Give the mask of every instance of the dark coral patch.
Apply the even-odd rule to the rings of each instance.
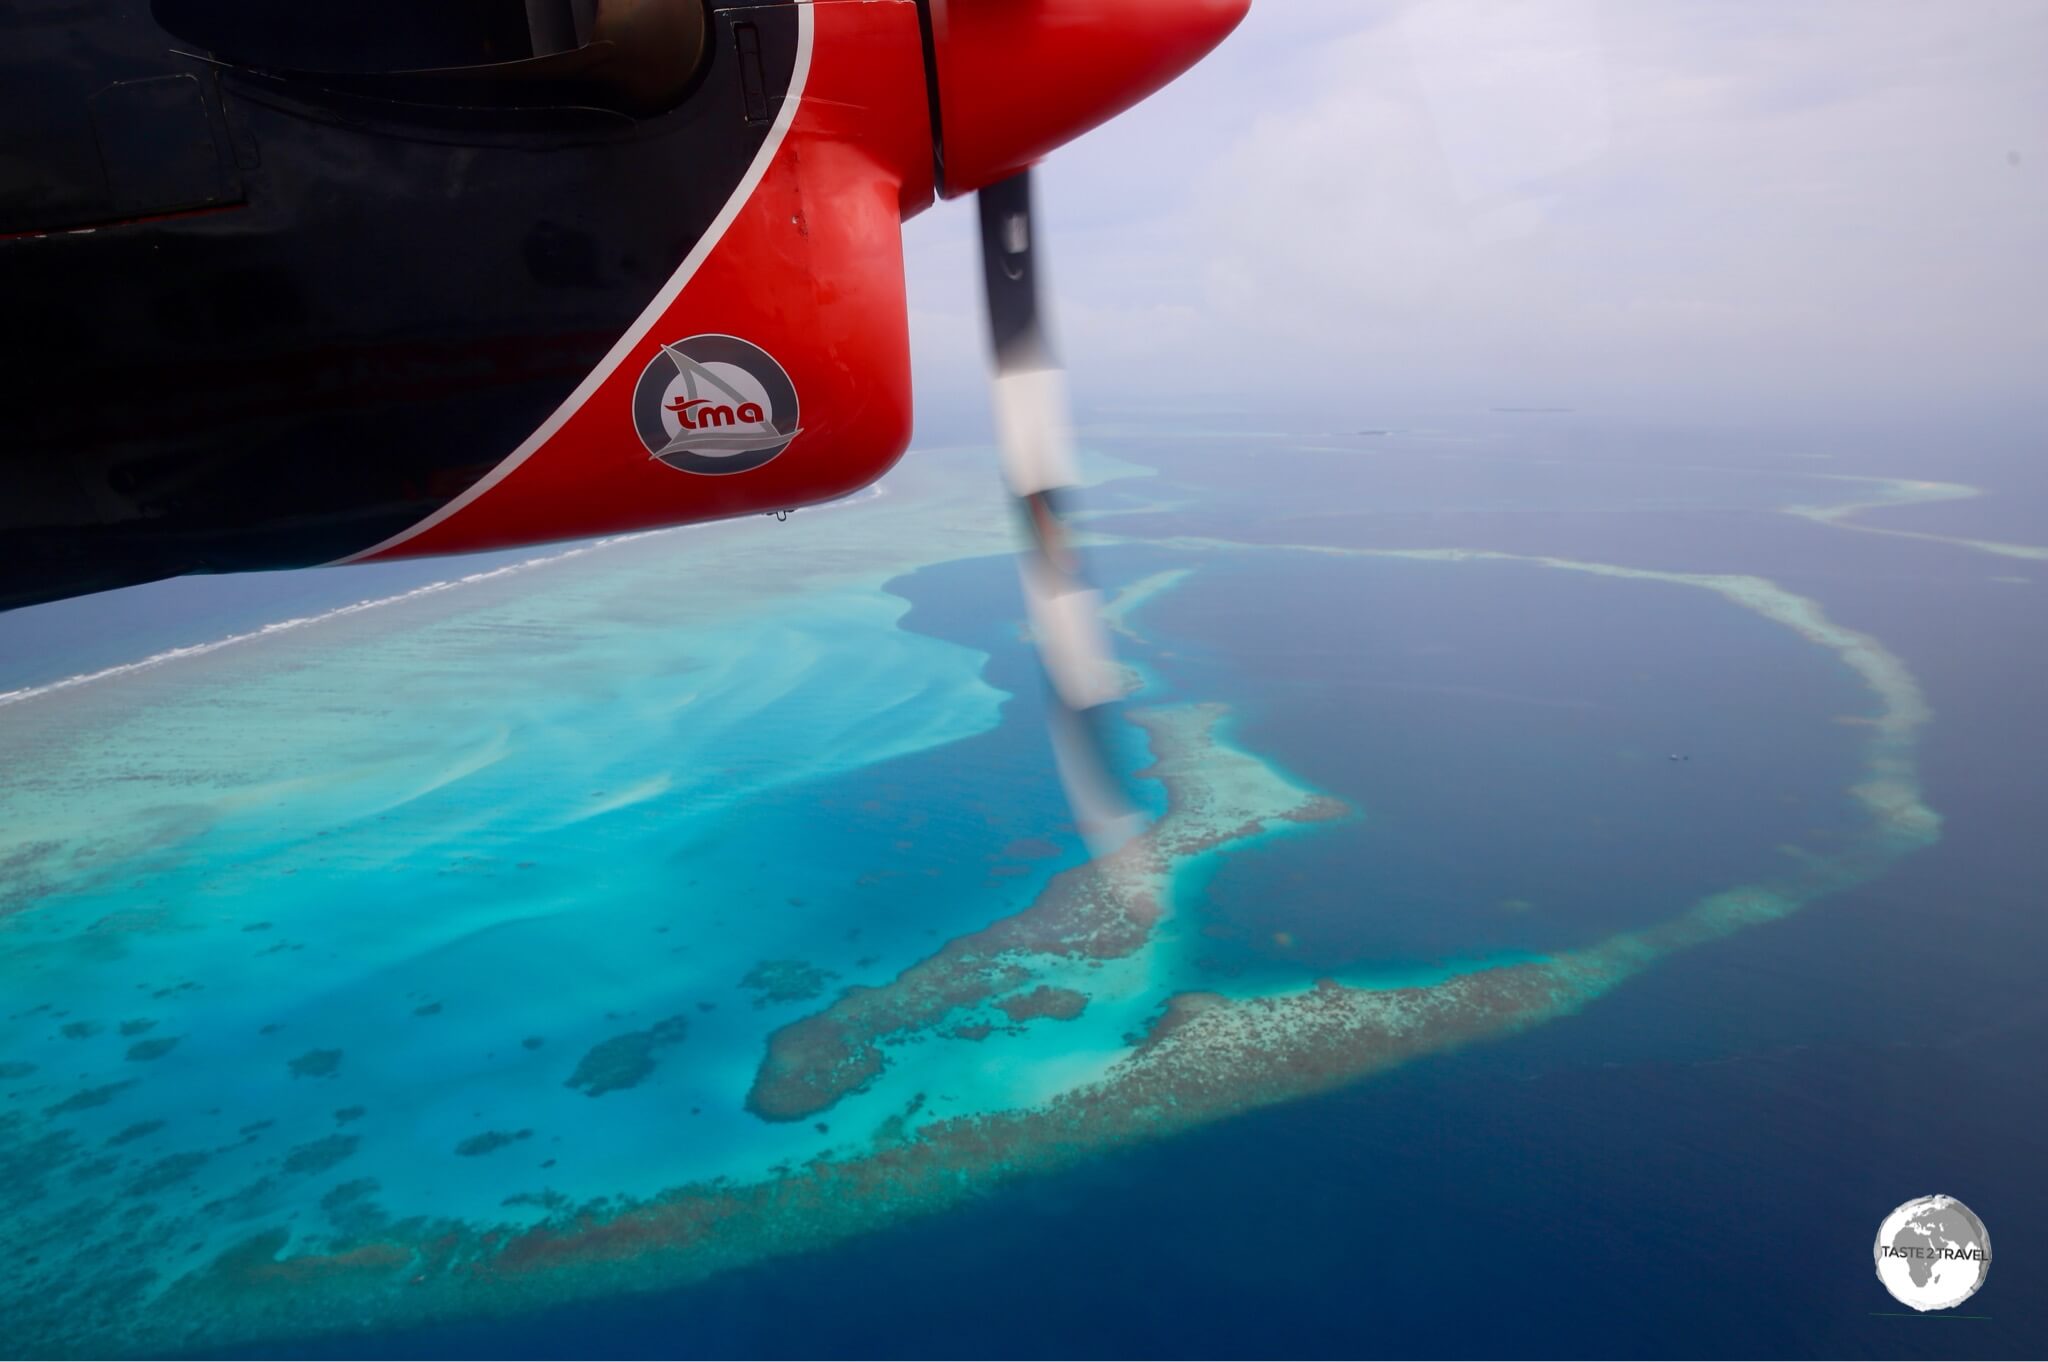
[[[360,1178],[338,1184],[321,1198],[320,1204],[323,1210],[332,1213],[371,1197],[379,1190],[380,1185],[376,1179]]]
[[[135,1084],[137,1080],[130,1079],[82,1090],[58,1103],[45,1108],[46,1114],[55,1115],[102,1106],[109,1102],[118,1093]]]
[[[266,1213],[274,1208],[277,1185],[273,1178],[262,1177],[222,1197],[206,1202],[202,1208],[207,1214],[230,1220],[247,1220]]]
[[[131,1196],[143,1196],[166,1190],[186,1181],[212,1157],[207,1151],[194,1150],[167,1156],[150,1165],[127,1186],[126,1193]]]
[[[76,1159],[81,1151],[78,1137],[69,1130],[55,1130],[18,1144],[0,1143],[0,1223],[6,1223],[19,1208],[41,1199],[45,1194],[45,1179]],[[0,1127],[12,1135],[23,1123],[18,1115],[10,1114]]]
[[[759,961],[740,981],[740,986],[758,993],[754,1005],[758,1008],[780,1003],[806,1001],[817,997],[838,974],[798,959],[780,959]]]
[[[166,1122],[160,1118],[131,1124],[113,1136],[109,1137],[105,1143],[109,1146],[120,1146],[145,1137],[164,1127]]]
[[[1042,985],[1028,992],[996,1000],[996,1006],[1018,1024],[1040,1018],[1072,1020],[1080,1016],[1087,1004],[1086,996],[1073,990]]]
[[[61,1034],[68,1039],[84,1039],[97,1035],[103,1028],[100,1023],[91,1021],[78,1021],[65,1024],[61,1029]]]
[[[565,1085],[585,1090],[587,1096],[598,1097],[610,1092],[635,1087],[654,1071],[657,1051],[682,1041],[687,1033],[687,1019],[679,1016],[669,1018],[646,1030],[624,1034],[601,1042],[587,1052]]]
[[[158,1024],[154,1019],[127,1019],[119,1024],[118,1031],[120,1036],[124,1038],[131,1038],[146,1033]]]
[[[293,1174],[315,1174],[326,1171],[352,1156],[359,1145],[358,1137],[337,1134],[294,1147],[285,1158],[282,1165],[285,1172]]]
[[[312,1050],[287,1062],[294,1078],[311,1077],[330,1077],[337,1073],[344,1053],[338,1049],[325,1050]]]
[[[389,1225],[389,1215],[373,1200],[381,1185],[374,1179],[362,1178],[340,1183],[322,1197],[320,1206],[338,1230],[346,1236],[361,1238],[380,1233]]]
[[[159,1037],[137,1042],[130,1046],[126,1054],[127,1060],[138,1062],[152,1061],[160,1058],[176,1047],[181,1037]]]
[[[367,1114],[367,1108],[358,1104],[338,1109],[332,1114],[337,1124],[344,1125],[360,1119]]]
[[[491,1153],[508,1145],[529,1139],[533,1133],[530,1129],[522,1129],[515,1132],[487,1131],[461,1141],[454,1149],[457,1156],[476,1157]]]

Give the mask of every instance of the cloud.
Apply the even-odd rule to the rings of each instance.
[[[1178,85],[1055,157],[1043,176],[1054,282],[1079,396],[1194,396],[1228,375],[1253,375],[1273,395],[1354,396],[1362,405],[1420,395],[1475,401],[1858,401],[2027,394],[2048,366],[2048,83],[2048,6],[1987,0],[1952,6],[1837,0],[1789,6],[1456,0],[1377,6],[1263,0],[1238,36]],[[915,328],[926,393],[980,382],[971,214],[953,206],[912,227]]]

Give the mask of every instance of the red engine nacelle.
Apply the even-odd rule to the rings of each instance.
[[[961,194],[1005,178],[1159,88],[1211,50],[1245,14],[1250,0],[929,0],[802,0],[797,73],[746,176],[715,222],[648,308],[560,408],[486,476],[423,521],[344,561],[458,552],[663,526],[801,506],[841,497],[879,478],[906,450],[911,433],[911,388],[900,223],[943,194]]]

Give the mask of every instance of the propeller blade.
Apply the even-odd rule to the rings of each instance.
[[[1027,543],[1019,568],[1030,623],[1050,689],[1051,730],[1056,762],[1078,826],[1094,854],[1107,855],[1143,826],[1114,772],[1103,735],[1102,709],[1123,695],[1123,678],[1111,651],[1099,597],[1086,580],[1061,515],[1077,480],[1064,375],[1053,352],[1041,312],[1031,178],[1028,170],[979,191],[978,202],[994,371],[993,400],[1003,474],[1026,527]]]

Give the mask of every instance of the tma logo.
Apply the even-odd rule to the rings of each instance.
[[[675,413],[678,424],[684,430],[710,429],[741,424],[756,426],[766,422],[762,405],[749,401],[743,402],[736,408],[726,405],[714,405],[710,399],[677,396],[664,404],[664,410]]]
[[[746,340],[723,334],[702,334],[664,345],[645,367],[633,393],[633,424],[651,458],[682,471],[716,475],[739,473],[760,467],[782,453],[800,432],[798,398],[788,374],[766,351]]]

